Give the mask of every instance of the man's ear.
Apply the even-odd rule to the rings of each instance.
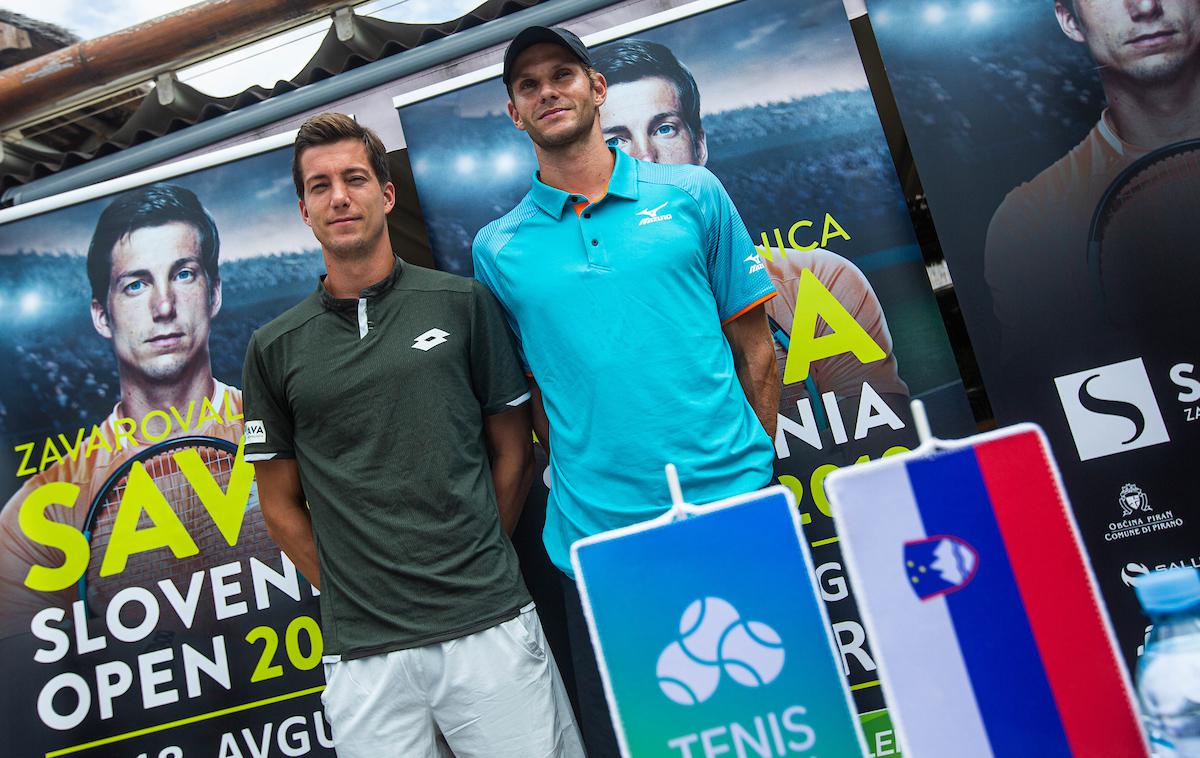
[[[395,205],[396,199],[395,187],[391,181],[385,183],[383,187],[384,201],[384,206],[385,214],[390,212]]]
[[[607,82],[603,74],[593,70],[593,74],[591,78],[592,84],[594,102],[597,108],[605,102],[607,94]]]
[[[112,339],[112,332],[106,307],[93,297],[90,308],[93,325],[96,331],[103,337],[110,340]]]
[[[696,164],[700,166],[706,165],[708,154],[707,150],[706,137],[704,130],[701,128],[696,135],[695,144],[695,154]]]
[[[303,221],[306,225],[311,226],[310,218],[305,204],[302,198],[298,202],[300,214]]]
[[[220,310],[222,303],[222,288],[219,276],[214,282],[210,292],[210,320],[216,317]]]
[[[1085,38],[1082,29],[1077,17],[1071,8],[1067,6],[1065,2],[1060,1],[1056,1],[1054,11],[1061,29],[1065,35],[1073,41],[1079,43],[1085,43]]]
[[[525,131],[525,127],[522,119],[516,109],[512,100],[510,99],[507,104],[507,111],[515,127],[521,131]]]

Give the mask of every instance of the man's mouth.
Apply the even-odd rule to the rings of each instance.
[[[331,222],[331,226],[344,226],[359,220],[360,217],[340,217],[335,219]]]
[[[175,332],[160,335],[156,335],[146,340],[147,343],[158,348],[169,348],[178,346],[182,341],[185,335],[181,332]]]
[[[537,120],[544,120],[558,114],[566,112],[569,109],[563,108],[553,108],[546,111],[539,116]]]
[[[1127,44],[1137,49],[1153,49],[1170,43],[1177,33],[1175,30],[1162,30],[1143,34],[1130,39]]]

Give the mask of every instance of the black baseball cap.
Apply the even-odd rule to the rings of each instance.
[[[521,53],[536,44],[545,43],[555,44],[566,48],[571,52],[587,67],[592,67],[592,62],[587,49],[578,36],[563,27],[530,26],[521,31],[509,45],[505,53],[502,79],[505,84],[509,85],[513,65]]]

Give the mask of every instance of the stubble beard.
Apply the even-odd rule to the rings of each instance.
[[[582,116],[577,124],[571,129],[557,134],[549,135],[535,129],[528,129],[529,137],[539,148],[549,151],[556,151],[569,147],[585,140],[590,133],[595,123],[597,116],[597,108],[589,102],[589,113]]]
[[[1154,61],[1148,60],[1139,61],[1130,73],[1130,78],[1140,85],[1150,87],[1160,85],[1171,85],[1185,76],[1190,68],[1195,76],[1197,66],[1196,61],[1182,52],[1175,55]]]
[[[384,231],[380,229],[378,233],[370,236],[366,235],[342,242],[322,241],[322,245],[325,251],[336,259],[347,261],[355,261],[367,257],[375,249],[375,244]]]
[[[134,365],[121,366],[119,372],[122,382],[131,380],[144,387],[154,387],[158,388],[169,387],[184,383],[198,370],[205,370],[211,377],[211,359],[207,344],[202,349],[190,354],[176,354],[150,359]]]

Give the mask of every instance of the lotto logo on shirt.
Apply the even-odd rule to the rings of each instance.
[[[650,522],[577,541],[572,556],[594,639],[598,640],[610,703],[614,703],[616,731],[625,756],[800,756],[862,755],[863,751],[824,610],[813,584],[795,579],[813,573],[799,536],[793,498],[785,488],[776,487],[698,508],[698,514],[684,520]]]
[[[1167,442],[1169,437],[1143,361],[1137,358],[1056,378],[1055,382],[1081,462]]]

